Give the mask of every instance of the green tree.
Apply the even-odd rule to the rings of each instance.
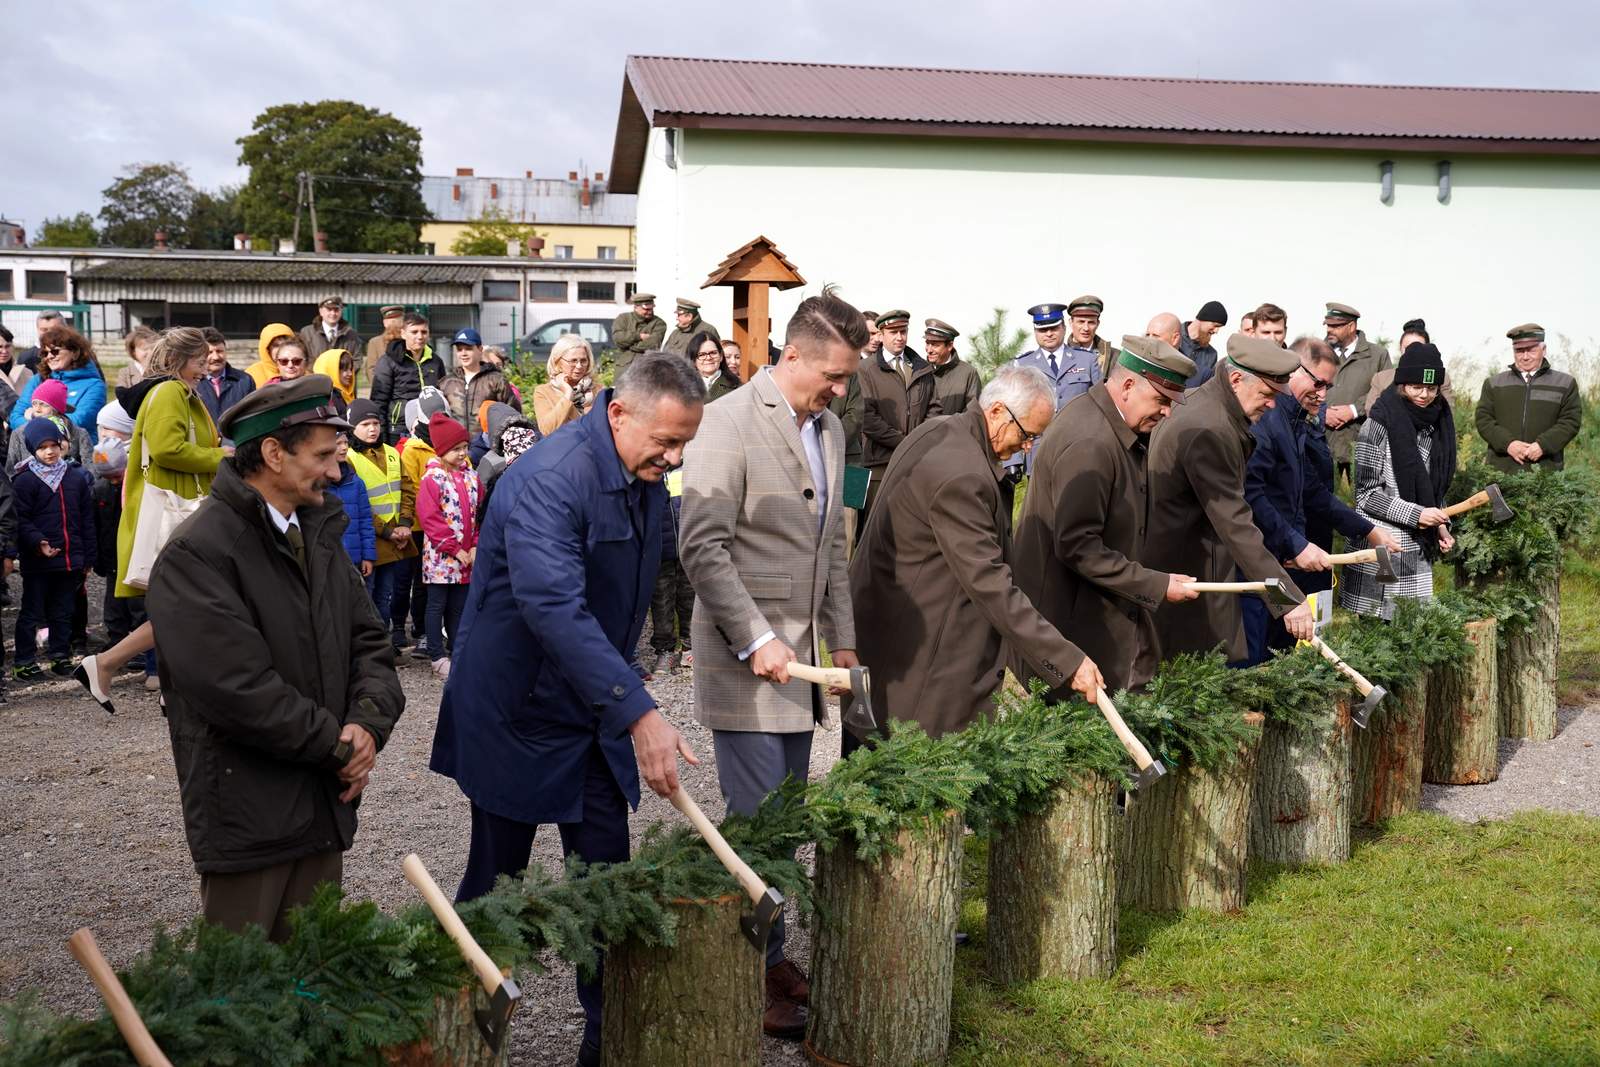
[[[185,247],[186,230],[196,193],[185,169],[176,162],[132,164],[124,168],[124,174],[102,192],[103,202],[99,215],[102,223],[102,241],[109,246],[130,248],[151,247],[156,230],[165,230],[174,247]]]
[[[516,241],[520,245],[535,234],[533,225],[517,223],[506,218],[498,207],[491,207],[485,212],[484,216],[467,225],[451,246],[452,253],[457,255],[494,256],[506,256],[508,241]]]
[[[420,240],[420,222],[429,215],[420,193],[421,175],[420,130],[388,114],[346,100],[276,105],[256,116],[250,134],[239,139],[239,162],[251,169],[238,201],[249,232],[276,239],[293,234],[298,189],[297,175],[304,172],[317,176],[314,185],[319,227],[327,233],[330,251],[415,252]],[[308,214],[302,217],[302,247],[311,247]]]
[[[100,236],[95,226],[93,216],[86,212],[80,212],[70,217],[47,217],[40,226],[33,242],[34,247],[60,247],[79,248],[94,247],[100,243]]]
[[[1008,333],[1005,325],[1007,313],[1005,309],[997,307],[994,311],[994,318],[972,337],[967,358],[986,384],[1002,366],[1022,353],[1028,339],[1028,330],[1020,328]]]
[[[197,249],[232,249],[235,234],[247,232],[240,206],[241,186],[223,186],[215,192],[201,190],[196,193],[187,223],[187,247]]]

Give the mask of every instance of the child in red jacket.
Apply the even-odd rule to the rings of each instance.
[[[429,460],[418,487],[416,515],[425,537],[422,559],[422,577],[428,591],[426,622],[427,651],[436,677],[447,679],[450,663],[441,627],[449,633],[449,650],[453,650],[466,599],[478,538],[476,519],[479,490],[476,474],[470,469],[467,430],[447,412],[437,412],[429,419],[428,434],[437,455]]]

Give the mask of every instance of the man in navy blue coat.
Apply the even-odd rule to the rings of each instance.
[[[639,776],[662,797],[677,791],[677,755],[698,762],[679,733],[661,714],[629,661],[639,640],[660,558],[662,515],[669,498],[663,479],[699,426],[706,392],[691,363],[677,356],[651,352],[634,359],[613,389],[601,392],[585,417],[542,442],[504,472],[487,509],[450,675],[440,709],[430,768],[455,780],[471,802],[471,844],[458,902],[486,894],[500,874],[514,874],[528,867],[535,830],[543,823],[557,823],[564,852],[591,863],[622,861],[630,855],[626,810],[639,804]],[[577,983],[588,1022],[579,1063],[599,1062],[600,980]]]
[[[1245,496],[1268,550],[1275,554],[1302,591],[1313,592],[1331,588],[1328,552],[1308,531],[1315,528],[1339,530],[1348,540],[1400,549],[1395,539],[1338,498],[1334,491],[1331,465],[1317,462],[1320,412],[1339,363],[1332,349],[1319,339],[1301,336],[1291,347],[1300,357],[1300,368],[1292,374],[1288,387],[1297,403],[1279,403],[1252,426],[1255,445],[1246,466]],[[1280,622],[1272,618],[1260,597],[1243,597],[1242,604],[1248,651],[1245,667],[1265,661],[1273,650],[1293,647],[1294,642]]]

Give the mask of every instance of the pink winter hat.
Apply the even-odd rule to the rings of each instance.
[[[56,379],[48,379],[41,382],[33,392],[31,400],[47,404],[59,415],[65,415],[74,411],[74,407],[68,403],[68,391],[64,382]]]

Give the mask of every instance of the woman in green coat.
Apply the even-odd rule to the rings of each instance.
[[[232,454],[232,446],[223,446],[210,415],[195,390],[205,374],[209,345],[201,329],[178,327],[165,330],[153,348],[145,378],[133,387],[119,391],[119,401],[135,419],[134,433],[128,445],[128,465],[123,487],[123,508],[118,528],[116,596],[126,598],[142,597],[145,590],[124,582],[131,554],[146,482],[189,500],[208,495],[213,477],[222,459]],[[107,711],[114,710],[109,699],[110,680],[132,659],[154,648],[154,632],[148,620],[111,649],[84,658],[74,675]]]

